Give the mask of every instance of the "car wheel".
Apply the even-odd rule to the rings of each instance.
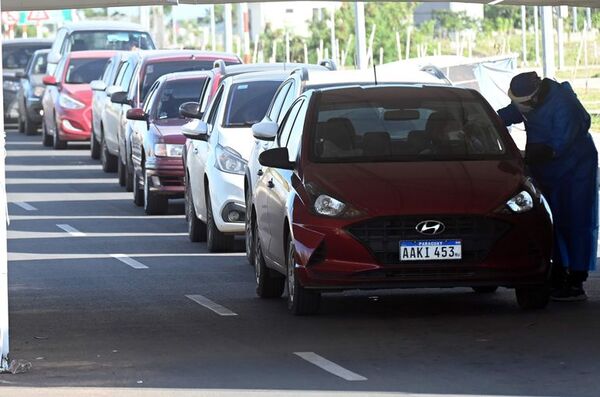
[[[225,234],[218,230],[214,220],[209,190],[207,187],[206,192],[207,223],[207,247],[210,252],[229,252],[233,250],[234,241],[234,236]]]
[[[207,228],[206,224],[201,221],[197,216],[193,202],[193,197],[189,186],[186,182],[185,189],[185,208],[186,218],[188,229],[188,236],[191,242],[202,242],[206,241],[207,237]]]
[[[140,207],[144,205],[144,192],[140,187],[140,179],[137,173],[134,172],[133,191],[133,200],[135,205]]]
[[[287,251],[287,277],[288,299],[288,308],[293,315],[308,315],[317,313],[320,305],[321,294],[317,291],[309,290],[302,286],[296,277],[295,264],[295,249],[291,238],[288,238]]]
[[[245,231],[246,233],[245,240],[246,256],[249,264],[254,266],[255,262],[255,238],[254,238],[256,223],[255,219],[255,215],[251,208],[250,201],[247,196],[246,201],[246,207],[247,211],[250,211],[250,214],[247,213],[245,224]]]
[[[67,146],[67,142],[62,140],[61,140],[57,129],[53,138],[53,148],[57,150],[62,150],[66,148]]]
[[[100,157],[100,151],[101,149],[100,144],[96,139],[94,134],[92,133],[90,141],[90,154],[91,158],[96,160],[101,158]]]
[[[101,140],[101,147],[100,154],[103,172],[112,173],[117,171],[117,161],[118,161],[117,157],[111,154],[108,150],[105,139],[103,133]]]
[[[125,176],[125,188],[127,192],[132,192],[133,190],[133,186],[134,176],[133,167],[129,158],[126,159]]]
[[[30,119],[26,114],[23,125],[23,127],[25,135],[29,136],[36,135],[37,133],[37,125],[33,122]]]
[[[18,124],[18,132],[21,133],[26,133],[25,124],[21,117],[19,117]]]
[[[150,191],[150,185],[149,176],[147,171],[144,167],[144,209],[146,214],[151,215],[165,215],[168,211],[168,197],[160,195],[154,192]]]
[[[520,308],[526,310],[537,310],[545,308],[549,302],[550,294],[550,288],[546,285],[541,286],[536,286],[517,288],[515,289],[517,301]]]
[[[256,282],[256,294],[261,298],[265,299],[281,297],[285,288],[285,277],[273,270],[266,267],[265,261],[263,256],[258,233],[254,233],[254,246],[255,248],[254,263]]]
[[[45,123],[46,122],[42,122],[42,142],[43,146],[48,147],[52,146],[53,141],[52,136],[51,136],[47,133],[47,129]]]
[[[498,286],[485,286],[481,287],[472,287],[473,291],[479,294],[491,294],[496,292],[498,288]]]
[[[118,181],[119,185],[123,187],[125,186],[126,174],[126,168],[119,159],[118,164]]]

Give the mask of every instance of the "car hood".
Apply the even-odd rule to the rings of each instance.
[[[243,159],[247,161],[249,159],[255,139],[250,128],[227,128],[221,130],[219,134],[219,144],[225,147],[229,147],[233,149],[241,155]]]
[[[187,138],[182,134],[181,127],[185,124],[187,120],[178,118],[176,119],[172,119],[156,120],[154,123],[157,130],[160,135],[161,135],[163,142],[167,143],[176,144],[184,144]]]
[[[372,216],[381,216],[402,214],[406,215],[475,213],[486,214],[501,206],[516,193],[523,183],[524,170],[521,161],[478,161],[383,163],[325,164],[311,164],[304,171],[306,183],[313,182],[321,192],[329,194]]]
[[[89,84],[63,84],[62,87],[61,92],[67,94],[83,103],[87,106],[91,105],[93,93]]]

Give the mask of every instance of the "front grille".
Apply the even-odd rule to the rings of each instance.
[[[472,216],[411,216],[409,217],[393,217],[377,218],[355,224],[348,227],[347,231],[366,246],[373,254],[380,264],[388,265],[399,264],[399,241],[404,240],[421,240],[458,239],[462,240],[462,263],[475,263],[483,261],[495,242],[511,228],[508,223],[491,218]],[[425,220],[434,220],[442,222],[445,226],[444,232],[435,236],[425,236],[416,231],[416,225]]]

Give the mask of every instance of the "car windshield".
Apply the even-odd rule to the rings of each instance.
[[[2,66],[6,69],[24,69],[35,51],[42,49],[49,48],[49,44],[41,44],[37,45],[24,45],[20,46],[14,45],[4,45],[2,48]]]
[[[93,50],[119,50],[126,51],[139,49],[143,50],[154,49],[154,45],[149,35],[143,32],[129,31],[83,31],[79,32],[74,32],[69,39],[70,52]]]
[[[312,158],[318,162],[368,162],[401,161],[471,160],[494,158],[506,154],[506,148],[498,124],[494,122],[490,108],[483,100],[468,91],[439,87],[379,87],[370,89],[356,88],[324,92],[319,101],[316,126],[311,138]]]
[[[167,119],[180,118],[179,107],[186,102],[198,102],[204,85],[208,79],[204,77],[200,79],[190,79],[171,81],[167,82],[162,91],[157,110],[157,117],[160,119]]]
[[[150,63],[145,66],[143,81],[141,89],[141,97],[142,103],[145,98],[152,85],[162,76],[170,73],[190,71],[210,70],[213,66],[213,61],[207,60],[194,60],[190,59],[180,60],[176,59],[167,61]]]
[[[108,60],[107,58],[86,58],[82,59],[71,59],[67,68],[64,82],[68,84],[85,84],[98,79],[101,77]]]
[[[272,99],[277,89],[280,85],[282,81],[256,81],[252,82],[234,84],[230,91],[223,123],[223,127],[229,128],[240,127],[249,127],[258,122],[264,117]]]

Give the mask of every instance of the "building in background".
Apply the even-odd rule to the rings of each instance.
[[[484,18],[484,4],[476,4],[452,2],[425,2],[419,4],[414,13],[414,21],[415,25],[419,25],[424,22],[432,19],[434,11],[448,11],[457,13],[460,12],[465,12],[468,17],[480,20]]]

